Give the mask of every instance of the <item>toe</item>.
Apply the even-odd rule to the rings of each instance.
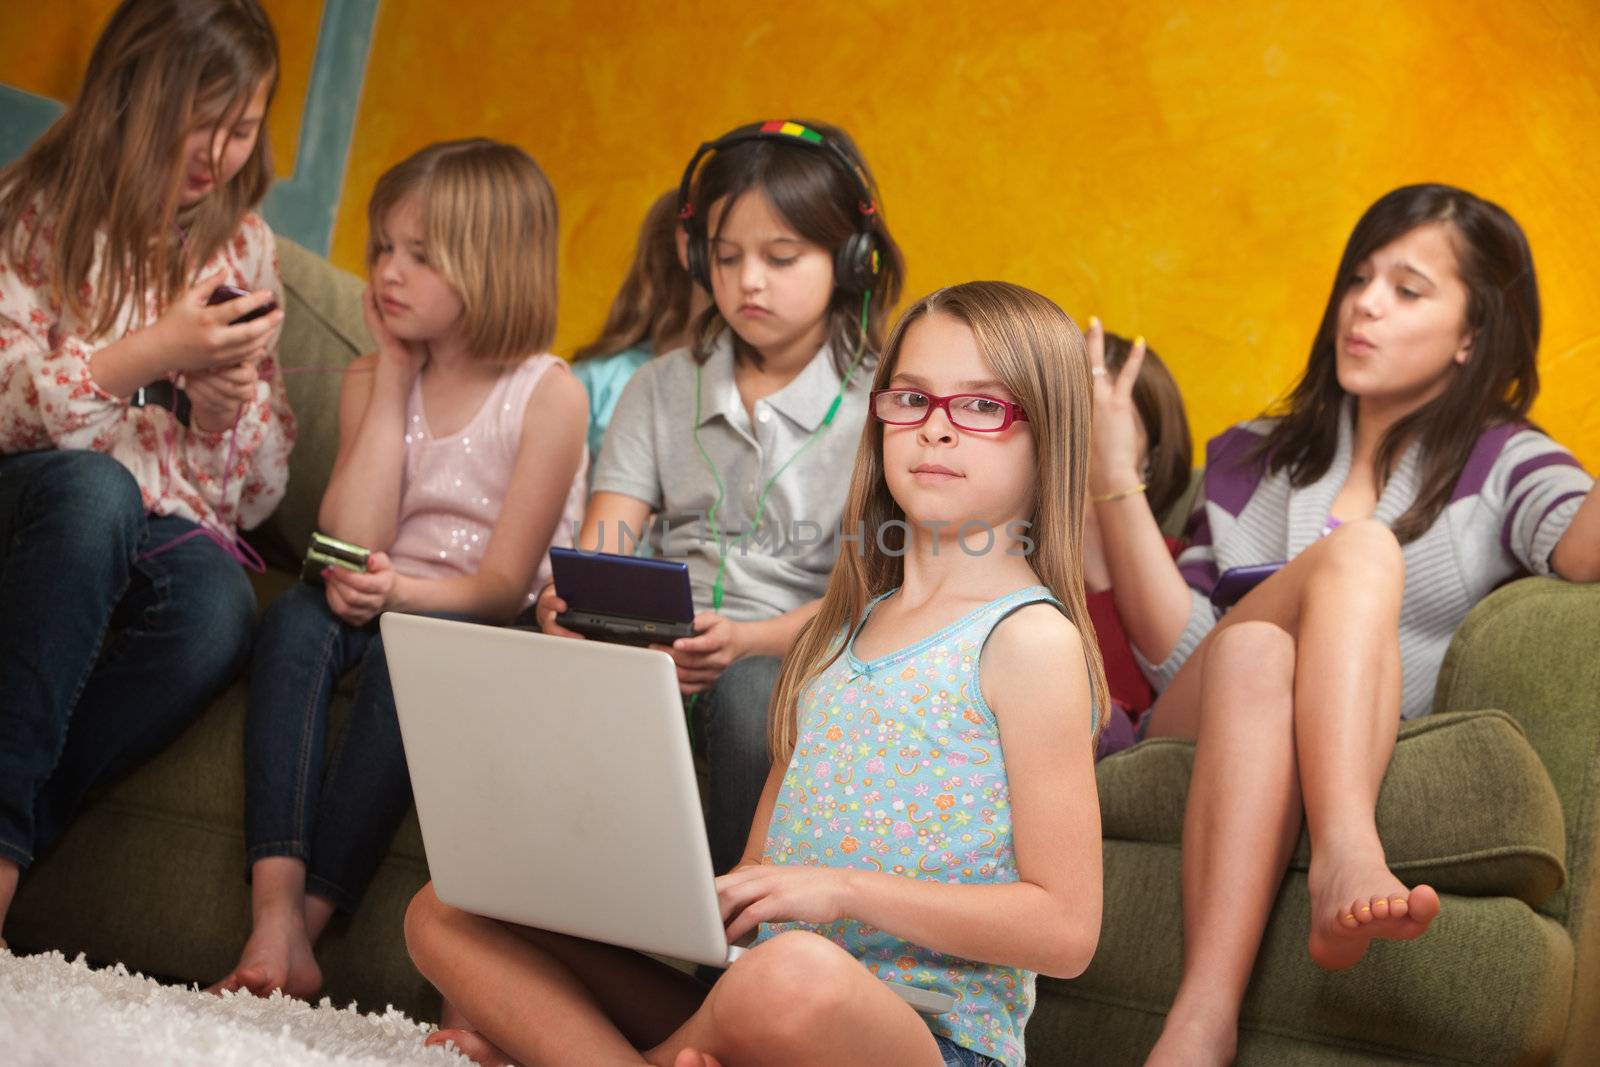
[[[1409,905],[1406,897],[1397,895],[1388,900],[1388,908],[1390,916],[1396,919],[1404,919],[1409,913]]]
[[[1428,924],[1439,915],[1441,906],[1437,893],[1429,886],[1421,885],[1412,889],[1408,899],[1408,909],[1410,917],[1419,923]]]
[[[1391,914],[1389,897],[1384,896],[1376,896],[1370,899],[1371,913],[1375,919],[1384,920],[1390,918]]]
[[[206,988],[203,992],[219,996],[226,992],[230,993],[237,992],[239,984],[237,974],[230,974],[223,979]]]
[[[265,967],[241,969],[238,973],[238,984],[254,995],[261,997],[268,997],[276,989],[281,987],[282,980],[274,977]]]

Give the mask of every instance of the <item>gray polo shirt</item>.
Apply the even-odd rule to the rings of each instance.
[[[831,424],[790,464],[768,492],[760,529],[738,542],[750,529],[762,487],[820,429],[841,383],[826,345],[784,389],[756,403],[753,420],[740,400],[735,381],[731,339],[725,332],[700,370],[699,439],[726,487],[716,522],[728,547],[722,612],[735,621],[769,619],[821,596],[837,555],[840,519],[867,410],[870,372],[858,371]],[[626,385],[607,430],[592,489],[623,494],[647,503],[656,514],[647,538],[654,555],[687,562],[697,610],[710,610],[719,554],[705,518],[717,497],[717,483],[694,439],[696,365],[687,348],[680,348],[642,365]],[[615,531],[606,530],[605,539],[615,546]]]

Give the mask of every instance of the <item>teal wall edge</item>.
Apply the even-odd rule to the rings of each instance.
[[[0,84],[0,165],[8,164],[22,153],[64,110],[64,106],[57,101],[5,85]]]
[[[371,44],[379,0],[325,0],[301,125],[294,176],[275,183],[262,205],[262,213],[274,230],[323,256],[328,254]],[[61,102],[0,84],[0,165],[13,161],[65,110]]]

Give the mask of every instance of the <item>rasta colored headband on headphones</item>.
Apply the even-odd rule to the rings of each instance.
[[[880,270],[880,257],[874,232],[878,208],[870,181],[861,165],[845,150],[818,131],[791,120],[772,120],[739,127],[714,140],[701,144],[685,169],[680,185],[678,200],[678,213],[689,238],[687,252],[689,274],[709,293],[712,287],[707,246],[709,238],[704,221],[695,217],[692,200],[693,183],[701,161],[708,155],[742,143],[763,140],[804,145],[823,151],[848,174],[858,190],[857,213],[858,230],[835,253],[835,283],[848,291],[869,292]]]
[[[797,142],[824,150],[836,159],[857,185],[860,195],[858,210],[863,217],[877,215],[877,207],[871,184],[860,165],[839,146],[814,129],[789,120],[772,120],[739,127],[712,141],[702,143],[686,167],[680,184],[678,206],[680,219],[687,220],[693,217],[691,198],[693,179],[701,160],[706,156],[744,142],[762,140]]]

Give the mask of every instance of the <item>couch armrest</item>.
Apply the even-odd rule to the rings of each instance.
[[[1543,762],[1562,802],[1567,839],[1569,883],[1576,884],[1593,880],[1600,781],[1600,601],[1600,585],[1578,585],[1551,578],[1527,578],[1500,588],[1477,605],[1458,628],[1440,671],[1433,712],[1499,708],[1516,718]],[[1568,887],[1545,904],[1545,911],[1564,922]]]
[[[1567,885],[1537,909],[1564,924],[1572,938],[1575,958],[1574,998],[1562,1062],[1578,1062],[1573,1050],[1600,1048],[1600,1001],[1593,992],[1600,984],[1600,584],[1577,585],[1552,578],[1527,578],[1501,588],[1476,605],[1458,629],[1441,668],[1433,711],[1500,708],[1516,718],[1547,769],[1562,804],[1567,843]]]

